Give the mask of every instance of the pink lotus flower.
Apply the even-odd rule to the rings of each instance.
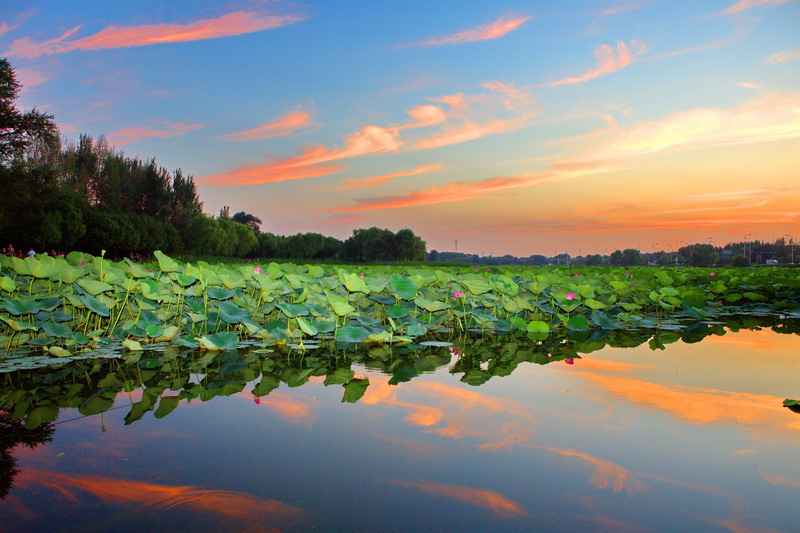
[[[256,266],[255,268],[254,266],[254,272],[255,274],[259,274],[261,270],[261,268],[260,266]]]
[[[457,298],[461,298],[463,294],[462,291],[458,290],[453,293],[453,297]]]
[[[365,278],[365,274],[364,273],[360,273],[359,276],[361,278]]]
[[[633,288],[634,287],[638,285],[636,283],[632,283]]]
[[[713,272],[709,274],[711,275],[709,276],[714,277],[715,275],[715,273]]]
[[[259,397],[254,397],[254,401],[256,404],[260,404],[261,402],[261,398]]]
[[[566,360],[565,358],[565,363],[571,365],[575,364],[574,363],[574,359],[572,358],[567,358]]]
[[[564,297],[568,300],[574,300],[576,296],[575,293],[569,293]]]

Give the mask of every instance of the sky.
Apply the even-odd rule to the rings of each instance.
[[[263,231],[281,235],[314,232],[346,240],[356,228],[412,229],[431,249],[500,256],[610,253],[617,249],[670,250],[689,244],[800,237],[800,0],[724,0],[418,1],[312,0],[303,3],[278,0],[166,1],[27,0],[0,5],[0,56],[9,59],[23,87],[17,107],[52,113],[65,138],[105,136],[117,150],[193,176],[206,213],[216,216],[224,205],[259,216]]]

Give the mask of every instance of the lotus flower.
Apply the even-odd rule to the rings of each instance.
[[[256,266],[255,268],[254,266],[254,272],[255,274],[259,274],[261,270],[261,268],[260,266]]]
[[[261,402],[261,398],[259,397],[254,397],[254,401],[256,404],[260,404]]]
[[[576,297],[575,293],[569,293],[564,297],[568,300],[574,300]]]
[[[463,294],[462,291],[458,290],[454,292],[453,293],[453,297],[457,298],[461,298]]]
[[[565,363],[571,365],[575,364],[574,363],[574,359],[572,358],[567,358],[566,360],[565,358]]]

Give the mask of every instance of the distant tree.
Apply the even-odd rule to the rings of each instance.
[[[638,249],[628,248],[622,252],[621,263],[619,263],[623,266],[634,266],[642,264],[644,263],[643,257],[641,253]]]
[[[719,260],[720,257],[716,247],[710,244],[704,244],[695,244],[692,249],[689,259],[689,264],[693,266],[707,267],[715,265]]]
[[[15,108],[15,101],[18,97],[21,86],[18,82],[13,68],[6,59],[0,59],[0,164],[6,164],[14,159],[22,157],[28,147],[38,140],[48,143],[58,143],[57,129],[52,115],[41,113],[35,109],[24,113]]]
[[[438,250],[434,249],[429,252],[427,257],[427,261],[431,262],[435,262],[439,261],[439,254]]]
[[[230,218],[235,222],[243,224],[252,228],[254,232],[259,233],[262,224],[262,220],[254,215],[247,213],[243,211],[239,211]]]
[[[620,250],[615,250],[610,256],[610,264],[615,266],[619,266],[623,264],[623,252]]]
[[[599,254],[589,254],[586,257],[585,265],[590,266],[598,266],[603,264],[603,256]]]
[[[732,257],[731,262],[731,266],[736,267],[750,267],[750,261],[742,254],[737,254]]]

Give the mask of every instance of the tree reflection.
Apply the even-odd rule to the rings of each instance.
[[[13,420],[12,415],[13,408],[8,407],[0,409],[0,500],[5,498],[12,488],[14,479],[19,472],[16,461],[12,454],[15,447],[21,445],[32,449],[41,444],[52,441],[55,428],[51,422],[40,425],[34,429],[26,429],[23,420]]]

